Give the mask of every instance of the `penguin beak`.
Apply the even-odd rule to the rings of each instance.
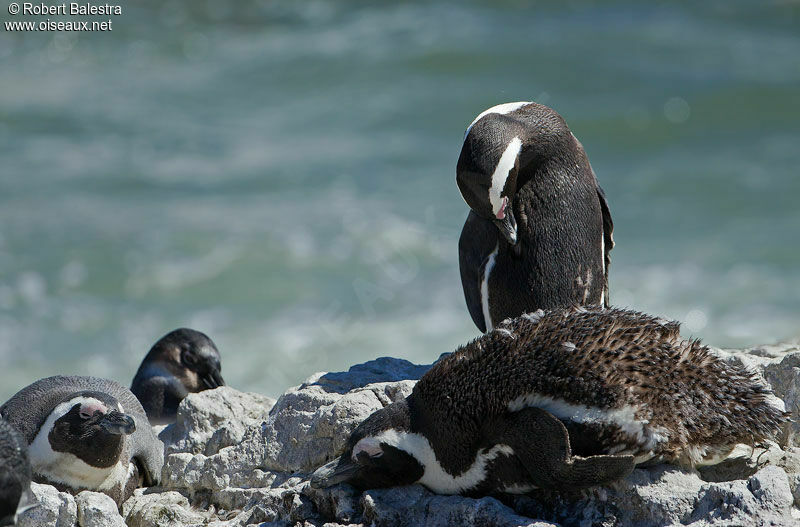
[[[496,219],[492,220],[500,232],[511,246],[515,246],[518,240],[517,235],[517,224],[512,211],[511,207],[509,207],[504,209],[504,214],[502,219]]]
[[[103,427],[106,431],[112,434],[123,435],[128,435],[132,433],[136,430],[135,422],[133,418],[121,412],[113,410],[105,414],[98,424]]]
[[[219,367],[212,366],[206,374],[201,377],[201,380],[204,386],[208,389],[213,389],[225,385],[225,382],[218,368]]]
[[[318,468],[312,475],[310,482],[312,488],[326,488],[337,484],[346,482],[354,478],[362,467],[353,461],[347,456],[343,456]]]

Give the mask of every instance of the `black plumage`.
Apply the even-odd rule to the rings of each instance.
[[[475,324],[484,332],[499,321],[538,309],[548,309],[573,305],[608,304],[608,283],[609,253],[613,247],[613,223],[608,205],[582,146],[559,114],[548,107],[534,103],[512,103],[487,110],[468,129],[457,165],[457,184],[470,209],[459,240],[459,259],[462,284],[468,309]]]
[[[12,426],[4,420],[0,418],[0,526],[13,525],[17,514],[35,502],[30,489],[32,474],[28,454],[28,446],[21,434]]]
[[[438,361],[420,380],[408,398],[376,412],[355,430],[342,457],[320,469],[314,483],[320,486],[345,480],[366,487],[384,484],[386,470],[397,472],[397,463],[403,467],[393,484],[420,482],[439,492],[481,494],[498,491],[522,492],[534,487],[572,489],[605,483],[629,473],[635,463],[656,460],[687,466],[720,462],[739,443],[751,444],[774,437],[789,418],[753,373],[717,357],[697,340],[681,340],[678,324],[633,311],[593,306],[535,312],[501,322],[497,328]],[[391,448],[393,466],[387,466],[382,454]],[[486,464],[485,470],[476,470],[482,455]]]
[[[189,394],[225,385],[221,372],[221,360],[219,352],[213,341],[203,333],[189,328],[180,328],[170,332],[156,342],[143,360],[132,382],[131,390],[143,405],[151,424],[167,424],[175,421],[179,403]]]

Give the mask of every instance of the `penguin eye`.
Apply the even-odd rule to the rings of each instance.
[[[181,354],[181,359],[184,364],[190,367],[196,365],[198,361],[196,356],[192,352],[188,350],[184,350]]]
[[[352,454],[353,461],[359,461],[363,462],[372,459],[380,458],[384,452],[381,446],[380,441],[372,437],[368,437],[361,440],[354,446]]]

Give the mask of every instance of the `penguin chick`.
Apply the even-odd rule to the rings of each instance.
[[[0,415],[19,431],[29,446],[29,455],[34,481],[51,484],[60,490],[76,493],[82,490],[91,490],[105,493],[121,504],[135,489],[143,484],[148,486],[158,484],[164,460],[163,444],[155,435],[139,402],[129,390],[114,381],[92,377],[72,376],[56,376],[39,380],[21,390],[0,407]]]
[[[18,515],[29,508],[37,505],[36,500],[30,489],[30,483],[32,475],[28,454],[28,446],[17,430],[3,419],[0,419],[0,526],[14,525]]]
[[[686,466],[716,463],[725,458],[737,443],[751,444],[775,436],[788,417],[767,388],[759,383],[751,372],[720,360],[697,341],[681,340],[678,324],[633,311],[595,307],[532,313],[502,322],[499,327],[438,361],[416,384],[410,396],[375,412],[352,432],[342,456],[315,471],[311,485],[321,488],[345,481],[361,489],[419,483],[440,494],[482,495],[495,492],[524,493],[536,488],[571,490],[610,483],[629,474],[636,464],[655,459]]]
[[[459,241],[459,263],[465,299],[472,319],[481,331],[491,330],[499,321],[539,309],[561,308],[573,305],[608,305],[608,283],[609,253],[613,247],[613,223],[604,192],[600,187],[582,145],[572,133],[563,118],[551,108],[531,102],[516,102],[498,105],[481,113],[467,129],[456,169],[456,179],[461,195],[470,208]]]
[[[143,405],[151,424],[167,424],[175,421],[178,405],[188,394],[225,385],[221,372],[220,355],[213,341],[203,333],[192,329],[181,328],[168,333],[155,343],[143,360],[132,382],[131,390]]]

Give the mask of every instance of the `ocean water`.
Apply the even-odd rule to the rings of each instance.
[[[142,1],[127,3],[105,33],[0,33],[0,401],[39,377],[59,373],[101,375],[127,384],[153,341],[174,327],[190,326],[208,333],[222,350],[224,378],[234,387],[276,395],[316,371],[335,370],[385,354],[424,364],[478,335],[465,308],[458,274],[457,239],[467,211],[453,180],[465,126],[483,109],[501,102],[532,99],[557,108],[583,143],[611,205],[617,246],[612,253],[612,302],[685,321],[683,333],[718,346],[749,346],[800,335],[800,176],[800,5],[796,2],[472,1],[379,3],[346,1]],[[44,17],[10,17],[3,6],[3,21]]]

